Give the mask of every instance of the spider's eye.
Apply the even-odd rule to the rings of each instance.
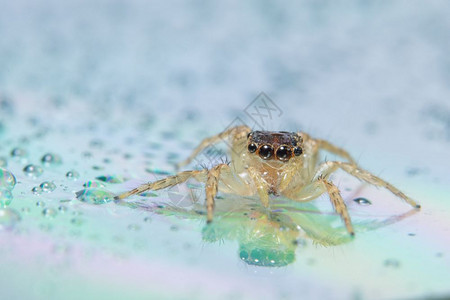
[[[252,143],[248,145],[248,150],[250,153],[254,153],[257,149],[257,148],[256,144]]]
[[[284,161],[284,160],[288,160],[292,154],[292,153],[291,149],[285,146],[280,146],[276,152],[276,154],[277,158]]]
[[[303,151],[302,152],[302,148],[299,147],[295,147],[297,148],[294,148],[294,152],[295,156],[299,156],[301,155]]]
[[[264,159],[268,159],[273,156],[274,151],[272,146],[268,145],[264,145],[260,147],[259,153],[260,157]]]

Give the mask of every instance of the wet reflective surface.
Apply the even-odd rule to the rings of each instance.
[[[0,288],[4,299],[79,299],[87,296],[98,299],[122,298],[145,299],[329,299],[407,299],[449,295],[450,245],[448,239],[450,212],[448,179],[449,127],[450,113],[447,62],[448,45],[438,32],[449,32],[448,3],[436,1],[429,5],[402,2],[370,4],[350,3],[344,7],[326,2],[319,4],[225,4],[187,3],[150,5],[142,1],[110,2],[46,1],[34,5],[22,0],[5,3],[0,11],[0,192]],[[264,209],[257,198],[218,194],[215,219],[209,226],[205,223],[204,185],[194,181],[166,190],[145,192],[124,201],[115,201],[113,195],[176,173],[175,164],[184,159],[203,138],[244,122],[256,130],[289,131],[302,130],[346,148],[362,166],[395,185],[423,205],[419,213],[383,189],[372,188],[338,171],[332,178],[342,192],[357,234],[351,238],[325,195],[306,203],[294,203],[288,199],[272,198],[270,209]],[[221,162],[228,148],[226,143],[205,150],[187,169],[200,169]],[[324,153],[323,159],[334,160],[333,155]],[[256,98],[262,90],[267,95]]]

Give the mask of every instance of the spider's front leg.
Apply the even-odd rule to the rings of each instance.
[[[206,194],[206,198],[207,218],[207,223],[211,223],[213,219],[213,214],[215,203],[215,198],[217,194],[218,190],[218,186],[221,173],[223,169],[229,168],[228,164],[220,164],[208,170],[205,190]]]
[[[318,180],[325,188],[329,196],[335,210],[341,217],[345,225],[348,232],[351,236],[354,236],[354,232],[350,216],[348,212],[347,207],[343,199],[337,186],[332,182],[327,180],[323,177],[319,177]]]
[[[193,159],[205,149],[209,146],[215,144],[231,137],[235,138],[239,138],[246,137],[251,130],[248,126],[241,125],[243,126],[237,126],[224,131],[217,135],[210,137],[204,139],[191,154],[187,159],[177,164],[176,166],[178,169],[189,164]]]
[[[170,187],[182,183],[186,181],[190,178],[195,178],[200,182],[204,182],[207,174],[207,170],[194,170],[192,171],[184,171],[172,176],[167,177],[151,183],[144,184],[134,189],[114,197],[114,200],[121,200],[134,195],[142,193],[148,190],[158,190]]]

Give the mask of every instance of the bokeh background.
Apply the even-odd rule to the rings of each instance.
[[[449,189],[450,117],[450,25],[448,1],[219,1],[113,1],[0,0],[0,205],[0,286],[3,299],[116,299],[127,297],[134,299],[254,299],[259,298],[288,299],[407,299],[444,298],[450,295]],[[363,167],[391,182],[424,206],[418,214],[390,194],[344,178],[339,181],[357,229],[356,239],[325,246],[313,239],[296,237],[295,261],[283,267],[259,267],[248,264],[242,256],[242,245],[248,245],[248,233],[234,230],[250,224],[245,216],[233,220],[217,239],[205,234],[203,218],[156,203],[175,204],[184,209],[191,208],[185,197],[190,192],[188,187],[136,197],[132,205],[117,205],[110,196],[175,171],[172,165],[186,157],[203,138],[240,123],[272,130],[302,130],[348,149]],[[335,230],[343,229],[325,196],[313,202],[322,213],[308,211],[310,207],[298,206],[304,216],[329,216]],[[278,109],[262,125],[252,114],[262,91]],[[242,212],[257,207],[257,200],[246,206],[240,198],[222,195],[217,205],[227,211],[242,204]],[[324,221],[310,223],[288,214],[296,222],[321,229]],[[356,196],[369,200],[373,205],[359,205]],[[260,227],[277,237],[269,227]],[[200,193],[202,186],[191,186]]]

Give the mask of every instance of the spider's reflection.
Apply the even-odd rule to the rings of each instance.
[[[248,264],[266,267],[280,267],[288,265],[295,261],[297,248],[308,243],[325,246],[334,246],[347,243],[353,240],[341,223],[338,214],[322,212],[312,203],[293,204],[292,201],[281,199],[272,205],[269,212],[252,198],[233,197],[217,201],[216,214],[217,218],[210,224],[205,224],[202,229],[202,238],[204,242],[215,243],[226,241],[237,241],[239,245],[238,254],[241,260]],[[203,205],[197,203],[188,207],[164,203],[166,204],[153,206],[150,210],[158,214],[186,219],[195,219],[204,222],[205,213]],[[378,218],[374,216],[366,217],[362,220],[355,220],[354,224],[358,234],[394,223],[417,211],[412,210],[404,214]],[[146,205],[145,209],[150,209]]]

